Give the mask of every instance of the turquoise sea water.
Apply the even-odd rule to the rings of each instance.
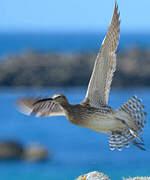
[[[47,147],[52,155],[50,159],[44,162],[34,163],[36,162],[28,162],[16,160],[14,161],[0,161],[0,179],[5,180],[34,180],[32,179],[41,180],[72,180],[80,175],[94,170],[103,172],[110,176],[114,180],[118,180],[123,177],[136,176],[150,176],[150,140],[149,142],[150,134],[149,120],[150,116],[149,114],[150,100],[150,89],[113,89],[110,96],[110,105],[117,108],[134,94],[143,99],[143,104],[147,106],[146,110],[148,114],[146,127],[144,130],[143,136],[145,144],[146,151],[143,151],[131,145],[131,148],[124,148],[122,152],[116,150],[112,152],[109,149],[107,136],[88,129],[76,126],[70,123],[63,117],[39,118],[24,115],[16,111],[14,103],[17,98],[27,96],[51,96],[56,93],[62,93],[67,96],[71,103],[77,103],[83,99],[86,92],[86,88],[78,88],[58,89],[50,88],[48,89],[43,89],[39,90],[33,89],[20,90],[12,89],[0,89],[0,140],[8,139],[11,140],[15,140],[25,145],[32,142],[38,142]]]
[[[48,52],[59,52],[63,53],[70,52],[76,53],[74,52],[97,52],[99,49],[105,35],[105,32],[92,32],[70,33],[57,33],[31,32],[26,33],[24,32],[17,32],[15,33],[0,33],[0,57],[3,56],[7,56],[5,55],[20,53],[25,51],[29,51]],[[140,48],[147,49],[145,48],[150,48],[150,33],[138,33],[134,32],[136,33],[121,33],[119,45],[119,50],[123,50],[135,47]]]

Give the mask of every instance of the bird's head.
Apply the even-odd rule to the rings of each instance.
[[[60,104],[60,105],[67,104],[68,104],[67,98],[63,95],[61,94],[57,94],[52,97],[54,101]]]

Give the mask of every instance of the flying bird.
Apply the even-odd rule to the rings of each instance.
[[[121,151],[123,146],[128,147],[131,143],[142,150],[146,150],[143,147],[143,139],[139,134],[141,133],[146,122],[144,117],[147,113],[143,111],[145,107],[141,104],[142,101],[135,96],[132,97],[126,102],[117,109],[114,109],[108,105],[108,101],[110,89],[112,78],[116,68],[116,52],[118,45],[120,34],[120,20],[119,18],[120,14],[118,11],[118,6],[116,2],[115,5],[113,15],[108,30],[104,39],[101,46],[96,59],[91,77],[89,83],[86,95],[83,101],[78,104],[74,105],[70,104],[67,98],[63,95],[59,94],[55,95],[51,98],[23,98],[18,100],[17,103],[19,110],[25,114],[45,117],[54,116],[65,116],[71,123],[87,128],[94,130],[101,133],[105,133],[109,135],[109,145],[111,150],[117,149]]]

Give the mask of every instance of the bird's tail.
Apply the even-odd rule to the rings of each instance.
[[[144,119],[145,114],[146,116],[146,112],[144,112],[144,109],[145,107],[141,104],[142,100],[137,98],[138,97],[134,96],[132,97],[117,110],[122,113],[127,113],[131,118],[132,123],[134,124],[134,128],[129,126],[126,121],[119,119],[117,119],[123,122],[126,127],[124,131],[112,132],[110,135],[109,141],[110,149],[113,150],[116,148],[119,150],[121,150],[123,145],[127,147],[129,146],[130,142],[132,142],[132,144],[143,150],[145,150],[142,146],[143,144],[144,146],[143,141],[139,134],[143,131],[144,125],[146,122]],[[135,139],[137,139],[141,142],[139,142]]]

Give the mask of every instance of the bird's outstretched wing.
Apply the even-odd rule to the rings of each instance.
[[[18,100],[16,104],[18,109],[18,110],[27,115],[32,115],[45,117],[52,116],[64,116],[65,114],[63,110],[59,105],[54,102],[52,98],[26,98]]]
[[[102,43],[100,50],[96,59],[94,67],[91,78],[89,83],[87,92],[86,97],[89,101],[89,103],[91,106],[98,107],[102,105],[107,105],[108,101],[109,94],[111,82],[112,80],[113,74],[116,68],[116,55],[115,53],[117,49],[120,35],[120,21],[119,19],[120,13],[118,13],[118,7],[116,3],[115,4],[114,12],[113,14],[111,22],[106,35]]]

